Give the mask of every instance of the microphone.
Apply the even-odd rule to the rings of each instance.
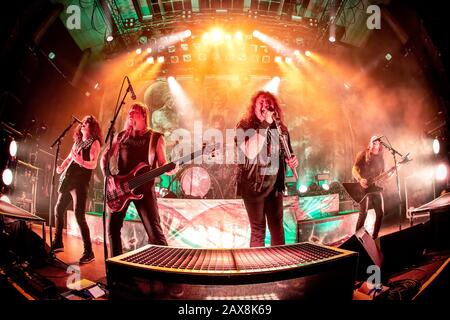
[[[136,95],[134,91],[130,81],[127,75],[126,79],[127,78],[128,85],[128,89],[131,93],[131,98],[134,100],[136,100]]]
[[[372,142],[379,141],[385,136],[383,134],[382,136],[374,137],[376,138],[372,140]]]
[[[84,123],[83,122],[73,115],[72,116],[72,117],[74,121],[79,123],[80,124]]]

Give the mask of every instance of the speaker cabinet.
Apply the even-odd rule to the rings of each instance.
[[[383,263],[384,258],[382,253],[377,246],[375,242],[367,231],[363,227],[362,229],[357,230],[355,234],[346,241],[339,246],[339,247],[343,249],[357,252],[359,254],[357,276],[358,279],[363,280],[367,279],[367,267],[371,265],[376,265],[381,268]]]
[[[384,256],[384,270],[388,272],[393,272],[400,271],[402,268],[407,267],[419,261],[423,258],[423,250],[428,247],[430,235],[430,223],[424,223],[405,229],[380,237],[380,248]]]

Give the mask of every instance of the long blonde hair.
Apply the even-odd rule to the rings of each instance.
[[[141,113],[143,116],[145,120],[145,124],[147,129],[150,129],[149,124],[149,116],[148,107],[142,103],[135,103],[131,105],[129,110],[133,109],[138,109]],[[123,131],[119,133],[119,140],[118,142],[120,143],[124,141],[129,138],[132,132],[132,129],[130,125],[129,127],[128,116],[126,120],[126,122],[125,120]]]

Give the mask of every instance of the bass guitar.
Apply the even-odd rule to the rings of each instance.
[[[138,193],[136,189],[150,182],[157,177],[175,168],[177,164],[180,165],[184,164],[200,156],[209,154],[217,148],[218,144],[206,147],[204,144],[202,150],[198,150],[188,155],[154,169],[150,169],[149,165],[143,162],[139,163],[128,175],[111,175],[106,178],[106,204],[108,212],[120,212],[128,205],[130,201],[143,199],[143,194]]]
[[[394,173],[396,169],[395,165],[388,170],[372,178],[368,178],[368,188],[363,188],[358,182],[350,183],[343,183],[343,186],[347,192],[355,202],[360,203],[368,194],[376,192],[382,191],[382,187],[379,186],[379,184],[389,179]],[[413,159],[409,158],[409,153],[408,153],[397,162],[397,168],[404,164],[405,164]]]

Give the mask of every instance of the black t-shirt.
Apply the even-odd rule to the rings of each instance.
[[[369,161],[366,161],[366,157],[367,149],[359,153],[356,158],[354,165],[359,171],[362,178],[369,179],[375,177],[383,172],[385,167],[384,158],[382,153],[375,154],[371,154]]]
[[[254,160],[253,161],[245,157],[245,164],[239,164],[238,193],[244,198],[251,200],[258,201],[266,197],[274,190],[281,192],[284,190],[284,179],[286,169],[285,156],[281,144],[278,149],[274,150],[280,154],[277,158],[278,163],[265,165]],[[268,129],[271,130],[276,130],[276,126],[274,122],[267,128],[268,123],[249,123],[245,121],[241,121],[237,124],[236,129],[243,129],[244,131],[250,129],[255,129],[254,134],[258,131],[261,135],[266,136],[266,139],[263,148],[267,148],[267,155],[274,151],[271,147],[272,134],[267,134]],[[287,136],[288,143],[291,153],[292,151],[288,131],[284,129],[283,135]],[[238,145],[238,153],[243,152]],[[247,141],[250,137],[246,137]]]
[[[141,162],[148,164],[149,147],[150,137],[151,131],[148,131],[142,135],[138,136],[130,136],[120,144],[119,151],[119,160],[118,164],[119,174],[122,175],[127,174],[133,169]]]
[[[71,190],[79,186],[88,187],[92,174],[92,170],[81,166],[74,161],[72,161],[65,174],[63,190]],[[82,159],[85,161],[90,161],[90,152],[92,145],[95,140],[90,140],[82,143],[83,144],[88,144],[80,150],[82,155]]]

